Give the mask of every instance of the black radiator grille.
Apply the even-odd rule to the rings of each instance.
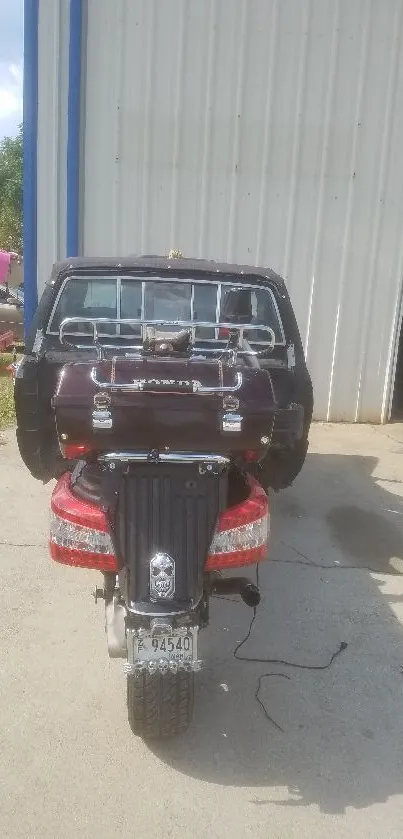
[[[118,507],[118,532],[124,560],[130,571],[130,600],[134,603],[149,602],[149,577],[150,559],[158,552],[168,553],[174,560],[176,580],[174,603],[189,604],[198,600],[202,593],[204,564],[213,533],[218,514],[225,506],[227,491],[227,474],[215,475],[210,474],[200,475],[198,465],[166,465],[160,464],[133,465],[124,479]]]

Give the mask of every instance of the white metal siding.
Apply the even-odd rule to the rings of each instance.
[[[66,166],[67,144],[68,51],[69,23],[69,0],[40,0],[39,9],[38,55],[39,59],[38,74],[39,78],[38,93],[38,143],[37,164],[38,168],[37,211],[37,244],[38,292],[40,293],[55,261],[65,256],[66,250]]]
[[[81,181],[83,193],[82,244],[85,254],[165,253],[177,246],[187,255],[270,265],[286,277],[304,341],[315,390],[315,416],[319,419],[377,421],[387,418],[400,301],[403,255],[403,0],[120,0],[88,0],[88,28],[85,55],[86,90]],[[64,37],[61,60],[57,55],[67,0],[40,0],[51,24],[51,34],[42,32],[40,140],[40,250],[43,267],[50,253],[63,251],[65,112],[66,81]]]

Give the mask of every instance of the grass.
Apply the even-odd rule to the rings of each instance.
[[[0,429],[12,426],[16,421],[14,405],[14,393],[13,382],[10,374],[6,372],[6,368],[13,362],[13,353],[0,353]]]
[[[15,415],[14,402],[13,383],[10,376],[0,376],[0,429],[5,428],[15,423],[16,419]]]
[[[13,357],[14,359],[13,353],[3,352],[5,353],[0,353],[0,377],[3,376],[7,375],[6,370],[7,366],[11,364],[13,361]]]

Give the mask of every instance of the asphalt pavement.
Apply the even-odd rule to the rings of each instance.
[[[316,426],[304,470],[292,488],[272,498],[271,561],[262,566],[261,583],[263,598],[251,636],[241,652],[248,657],[292,662],[299,667],[235,661],[232,651],[248,631],[251,615],[247,607],[237,602],[213,601],[210,626],[203,635],[201,654],[207,664],[197,679],[195,718],[188,734],[177,740],[151,746],[132,736],[127,723],[122,662],[108,660],[104,631],[102,602],[95,605],[90,593],[101,579],[96,573],[56,566],[47,553],[48,503],[52,488],[34,481],[20,461],[13,432],[7,432],[0,447],[0,556],[3,594],[0,616],[0,835],[6,839],[141,839],[160,837],[286,839],[306,837],[310,839],[402,839],[403,820],[403,427]],[[327,668],[327,664],[343,643],[347,645]]]

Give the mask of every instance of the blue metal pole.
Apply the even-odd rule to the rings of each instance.
[[[24,318],[25,336],[28,331],[37,306],[37,147],[38,123],[38,42],[39,0],[24,0],[24,73],[23,96],[23,263],[24,271]]]
[[[80,242],[80,126],[81,104],[81,75],[82,53],[82,29],[83,7],[82,0],[70,0],[70,25],[69,58],[68,116],[67,166],[67,256],[79,256]]]

